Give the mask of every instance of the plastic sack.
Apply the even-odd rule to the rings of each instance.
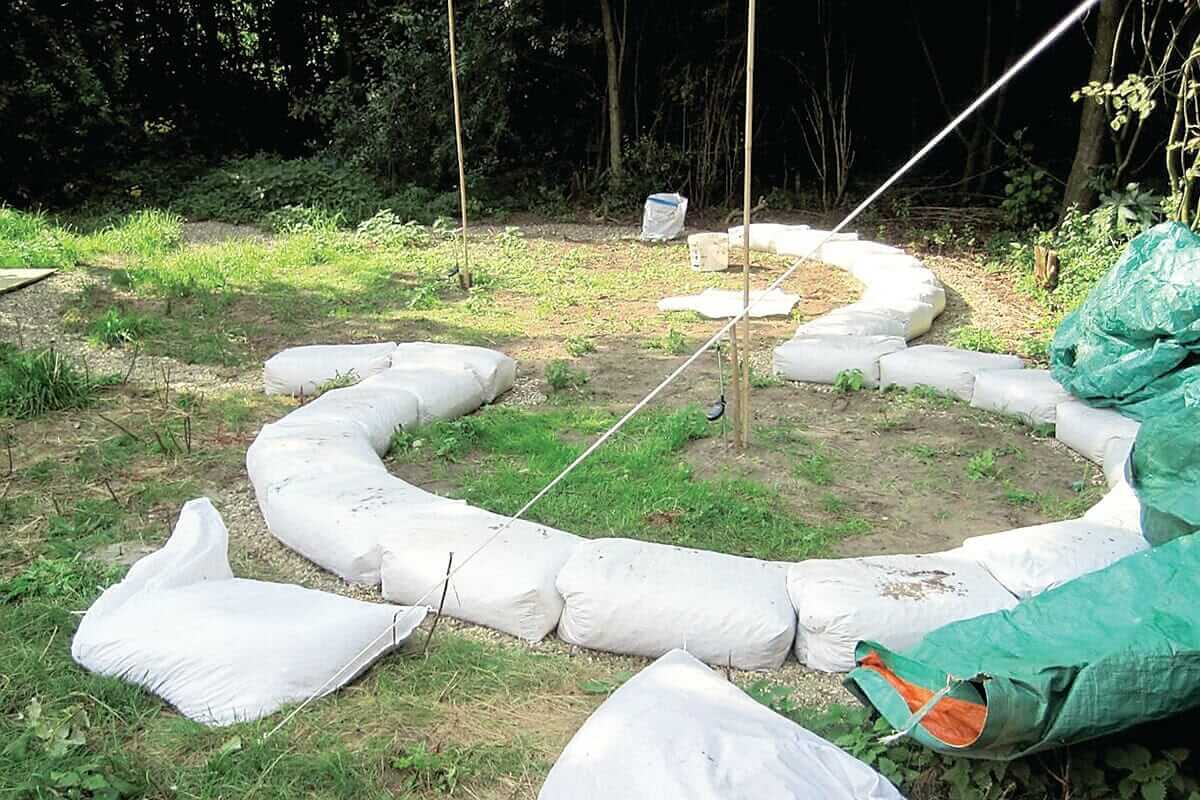
[[[1069,400],[1057,405],[1055,438],[1094,464],[1103,464],[1106,452],[1114,439],[1130,439],[1136,437],[1140,425],[1137,421],[1127,418],[1113,409],[1094,408],[1076,400]]]
[[[795,632],[795,616],[786,592],[786,565],[718,553],[624,539],[601,539],[582,543],[574,551],[557,577],[557,587],[565,602],[558,633],[563,641],[584,647],[618,653],[655,657],[681,646],[706,662],[743,669],[775,669],[786,659]]]
[[[869,766],[758,702],[683,651],[677,649],[663,656],[619,688],[592,714],[568,744],[549,773],[539,794],[539,800],[853,800],[903,800],[895,788]]]
[[[381,538],[382,559],[381,572],[383,594],[386,599],[404,603],[422,602],[435,607],[440,603],[441,591],[425,596],[431,587],[437,587],[452,563],[463,567],[451,577],[443,611],[447,615],[499,630],[529,641],[538,641],[557,626],[564,603],[555,585],[557,574],[581,539],[572,534],[526,520],[517,520],[492,539],[508,518],[459,502],[444,500],[438,504],[411,508],[397,514],[391,532]]]
[[[652,241],[666,241],[678,237],[684,230],[688,199],[676,193],[656,193],[648,196],[645,202],[641,235],[641,240]]]
[[[880,314],[843,308],[825,314],[799,326],[796,336],[823,336],[830,335],[853,336],[880,336],[897,337],[903,339],[907,327],[904,322]]]
[[[843,371],[857,370],[862,373],[864,386],[873,388],[879,384],[879,360],[882,356],[906,348],[905,340],[901,337],[884,336],[803,335],[799,335],[775,348],[773,358],[774,373],[782,377],[791,380],[832,385]]]
[[[924,745],[955,756],[1010,759],[1099,737],[1182,713],[1200,704],[1200,539],[1189,535],[1146,550],[1023,602],[1011,610],[953,623],[926,636],[917,646],[900,652],[877,642],[860,642],[856,654],[858,666],[849,676],[847,686],[893,725]],[[917,724],[909,726],[914,713],[939,692],[945,692]]]
[[[425,617],[425,610],[365,602],[290,585],[234,578],[227,559],[228,531],[209,499],[197,499],[184,505],[172,536],[161,549],[134,564],[123,581],[105,591],[83,617],[72,643],[72,657],[89,671],[133,682],[159,695],[189,718],[211,726],[258,719],[289,703],[332,692],[358,675],[380,656],[402,644]]]
[[[1021,360],[1015,356],[977,352],[936,345],[920,345],[882,357],[880,364],[880,382],[883,387],[894,385],[910,388],[923,385],[952,395],[970,403],[973,396],[976,374],[982,370],[1019,369],[1023,366]]]
[[[277,353],[265,362],[263,373],[265,394],[314,395],[322,384],[339,379],[362,380],[390,367],[390,356],[396,345],[392,343],[349,345],[315,345],[290,348]]]
[[[963,552],[985,567],[1007,590],[1021,599],[1040,594],[1081,576],[1104,568],[1127,556],[1145,549],[1147,544],[1138,532],[1102,523],[1096,518],[1077,519],[1032,526],[966,539],[962,546]]]
[[[795,648],[797,659],[811,668],[831,672],[845,672],[854,667],[855,646],[860,640],[874,639],[899,650],[916,644],[923,636],[947,623],[1014,606],[1017,601],[996,579],[961,550],[926,555],[896,555],[841,559],[816,559],[793,564],[788,571],[787,588],[798,618]]]

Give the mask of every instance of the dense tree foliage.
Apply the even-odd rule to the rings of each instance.
[[[0,197],[21,204],[76,202],[96,192],[171,178],[241,154],[324,155],[372,175],[390,192],[407,185],[446,189],[456,183],[444,5],[402,0],[118,0],[95,4],[17,0],[0,6],[0,175]],[[740,182],[746,7],[739,1],[462,0],[459,4],[460,63],[470,178],[505,196],[635,196],[652,189],[684,190],[698,206],[734,202]],[[759,0],[755,190],[801,193],[812,205],[835,204],[841,195],[898,163],[997,75],[1072,4],[1010,0],[958,3],[924,0],[866,5],[845,0],[799,3]],[[1086,146],[1087,197],[1112,188],[1087,181],[1110,160],[1109,182],[1141,180],[1161,191],[1167,189],[1163,145],[1172,124],[1173,76],[1193,45],[1195,32],[1178,29],[1194,0],[1106,0],[1118,22],[1108,74],[1094,63],[1096,13],[1045,56],[927,166],[926,181],[947,190],[1002,195],[1028,191],[1022,201],[1053,207],[1079,148]],[[1098,75],[1101,88],[1142,72],[1160,76],[1148,90],[1162,112],[1112,138],[1090,109],[1082,142],[1079,107],[1070,96]],[[1082,98],[1102,105],[1105,121],[1115,114],[1112,92]],[[622,133],[615,163],[611,130]],[[1139,40],[1151,18],[1160,26]],[[616,121],[609,91],[615,76]]]

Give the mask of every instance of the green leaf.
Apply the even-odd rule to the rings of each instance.
[[[1160,783],[1146,783],[1141,785],[1141,793],[1143,800],[1166,800],[1167,794],[1166,787]]]
[[[231,754],[242,750],[243,745],[241,737],[235,735],[224,742],[218,750],[216,754],[216,758],[221,758]]]

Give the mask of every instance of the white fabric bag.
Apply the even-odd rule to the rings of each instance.
[[[1049,523],[965,539],[962,550],[982,565],[1010,592],[1022,600],[1045,592],[1084,575],[1104,568],[1129,555],[1148,548],[1148,544],[1139,534],[1097,522],[1086,518]]]
[[[880,362],[880,382],[883,387],[894,385],[910,388],[922,385],[950,394],[968,402],[972,399],[976,375],[980,370],[1019,369],[1023,366],[1021,360],[1015,356],[977,352],[936,345],[918,345],[883,357]]]
[[[568,744],[547,777],[539,794],[539,800],[903,800],[895,788],[874,770],[831,744],[754,700],[682,650],[674,650],[625,683],[592,714]]]
[[[801,258],[807,257],[816,260],[821,260],[818,248],[826,238],[830,236],[830,231],[814,230],[802,226],[789,226],[784,230],[777,233],[772,237],[772,245],[776,254]],[[834,235],[830,241],[857,241],[859,236],[855,233],[839,233]]]
[[[248,476],[261,502],[267,489],[280,486],[295,480],[310,480],[325,477],[339,477],[350,473],[369,472],[383,469],[377,453],[362,427],[352,420],[335,421],[317,420],[309,422],[295,421],[289,416],[278,422],[264,426],[247,451],[246,462]]]
[[[977,408],[1018,417],[1030,425],[1055,424],[1057,405],[1071,399],[1071,395],[1052,378],[1048,370],[1032,369],[1014,369],[988,370],[977,371],[971,405]]]
[[[207,725],[224,725],[261,718],[290,703],[301,701],[318,692],[328,694],[354,678],[382,655],[402,644],[425,617],[425,610],[364,602],[291,585],[234,578],[227,559],[228,535],[220,516],[206,498],[185,503],[173,534],[163,548],[137,562],[122,582],[106,590],[83,617],[72,643],[72,658],[90,671],[135,683],[157,694],[189,718]]]
[[[1131,454],[1135,439],[1131,437],[1115,437],[1106,442],[1103,463],[1103,469],[1108,485],[1113,487],[1120,483],[1125,481],[1127,464]]]
[[[1078,400],[1069,400],[1060,404],[1056,410],[1056,439],[1091,462],[1102,465],[1110,442],[1116,438],[1135,439],[1140,423],[1108,408],[1093,408]]]
[[[465,366],[442,367],[401,365],[393,367],[373,379],[380,381],[385,385],[409,392],[417,398],[419,415],[418,424],[426,425],[436,421],[455,419],[478,409],[484,403],[484,390],[474,373]]]
[[[792,564],[788,574],[788,591],[799,618],[795,648],[797,659],[811,668],[831,672],[847,672],[855,666],[854,649],[860,640],[874,641],[899,652],[916,644],[928,633],[949,623],[1014,607],[1017,599],[983,568],[960,549],[929,555],[893,555],[827,560],[811,560]]]
[[[483,403],[490,403],[514,386],[517,363],[510,357],[500,352],[482,347],[424,342],[410,342],[397,345],[391,356],[391,366],[401,368],[468,369],[479,382]]]
[[[656,193],[648,196],[645,202],[641,236],[641,240],[654,241],[666,241],[678,237],[684,230],[688,199],[676,193]]]
[[[907,341],[928,332],[936,315],[932,305],[918,300],[895,297],[885,301],[866,302],[862,301],[843,307],[847,311],[853,311],[878,315],[901,322],[904,326],[903,336]]]
[[[789,380],[833,385],[839,373],[856,369],[862,372],[864,387],[876,387],[879,380],[879,360],[882,356],[905,348],[905,341],[902,337],[878,336],[809,335],[800,335],[774,349],[774,373]]]
[[[392,380],[393,370],[389,369],[356,385],[327,392],[311,402],[291,412],[285,419],[288,423],[335,427],[345,422],[352,422],[361,427],[374,450],[381,455],[387,452],[393,435],[398,429],[416,426],[419,414],[419,402],[416,394],[402,387],[406,384]]]
[[[712,319],[732,318],[742,311],[744,298],[742,291],[724,290],[709,288],[697,295],[669,297],[659,301],[658,306],[659,311],[693,311],[702,316]],[[778,289],[768,291],[752,291],[750,295],[751,309],[748,316],[755,318],[774,316],[787,316],[799,300],[799,295],[785,293]]]
[[[1112,527],[1143,535],[1142,520],[1142,506],[1132,486],[1122,478],[1114,484],[1101,500],[1084,514],[1084,519]]]
[[[718,553],[624,539],[601,539],[579,543],[558,575],[557,587],[565,602],[558,632],[560,639],[580,647],[655,658],[679,646],[706,662],[750,670],[776,668],[785,660],[795,633],[795,615],[789,603],[786,588],[786,565]]]
[[[944,311],[946,303],[946,295],[943,287],[922,282],[918,280],[909,280],[902,276],[871,281],[858,302],[865,304],[885,304],[899,298],[927,303],[933,307],[935,317]]]
[[[445,500],[440,504],[405,510],[397,516],[392,532],[381,537],[383,597],[398,602],[438,605],[442,594],[440,588],[425,598],[426,593],[444,579],[453,552],[455,566],[464,565],[451,579],[444,606],[444,614],[499,630],[529,641],[538,641],[556,627],[564,604],[555,586],[556,576],[580,540],[574,535],[533,522],[518,520],[492,540],[507,518],[463,503]]]
[[[363,380],[387,368],[396,343],[349,345],[317,345],[289,348],[271,357],[264,364],[263,378],[265,394],[313,395],[322,384],[342,377],[351,377],[355,380]]]
[[[890,255],[911,258],[901,249],[884,244],[865,240],[844,241],[834,240],[822,244],[816,258],[825,263],[852,272],[857,265],[873,257]]]
[[[807,226],[792,226],[774,223],[751,223],[750,228],[750,247],[752,251],[769,252],[776,252],[776,240],[782,235],[794,229],[807,230]],[[728,228],[728,246],[730,250],[739,250],[744,248],[743,231],[743,225]]]
[[[260,507],[270,532],[290,548],[311,561],[351,583],[376,585],[380,583],[381,539],[392,533],[405,530],[409,520],[422,506],[453,506],[456,502],[424,491],[390,475],[380,463],[375,469],[338,475],[312,476],[269,487],[259,493]]]
[[[880,314],[870,313],[859,310],[851,310],[847,307],[830,312],[803,324],[798,327],[796,336],[827,335],[856,336],[886,336],[903,338],[907,327],[903,322]]]

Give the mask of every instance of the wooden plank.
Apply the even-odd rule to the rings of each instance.
[[[32,269],[20,268],[0,268],[0,295],[18,290],[42,280],[53,274],[58,270],[51,268]]]

